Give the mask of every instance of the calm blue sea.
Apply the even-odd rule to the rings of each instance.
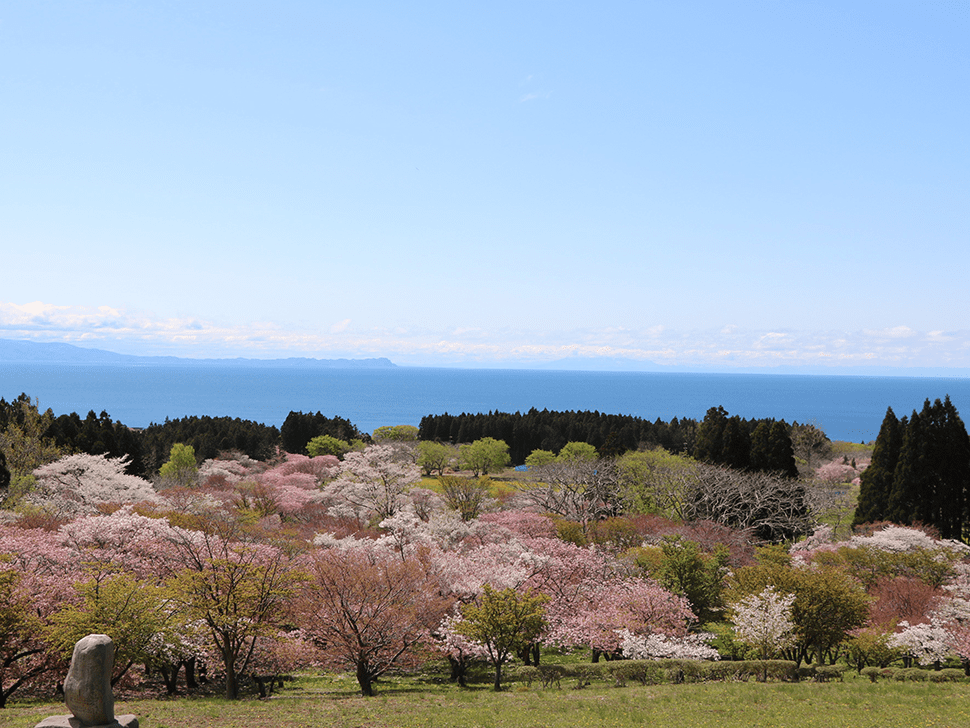
[[[970,415],[970,379],[746,374],[641,373],[396,368],[374,370],[213,367],[130,367],[115,365],[16,364],[0,364],[0,396],[10,400],[24,391],[57,414],[107,411],[113,419],[137,427],[189,415],[232,416],[280,426],[291,410],[345,417],[367,433],[380,425],[417,424],[425,414],[501,411],[554,410],[593,410],[667,421],[674,417],[702,419],[708,408],[722,404],[731,414],[815,423],[834,439],[860,442],[874,439],[889,405],[900,417],[922,407],[923,401],[949,395],[965,421]]]

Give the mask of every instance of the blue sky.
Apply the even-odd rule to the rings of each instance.
[[[709,370],[767,366],[970,367],[970,2],[819,1],[378,3],[356,2],[65,2],[6,2],[0,9],[0,234],[5,275],[0,290],[0,338],[59,341],[129,353],[211,357],[387,357],[402,365],[538,366],[562,359],[616,358]]]

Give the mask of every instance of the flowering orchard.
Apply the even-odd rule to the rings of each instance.
[[[283,454],[266,463],[238,454],[204,461],[192,472],[151,482],[126,474],[124,459],[73,454],[34,469],[34,488],[0,519],[0,704],[27,691],[48,695],[63,678],[71,644],[85,632],[107,632],[118,645],[115,686],[152,685],[157,675],[169,694],[196,688],[203,670],[233,699],[253,684],[265,695],[278,675],[311,667],[351,672],[366,696],[382,674],[444,659],[460,684],[475,661],[491,664],[498,688],[506,665],[519,661],[535,667],[553,650],[582,652],[589,659],[717,659],[723,656],[787,657],[797,662],[831,660],[848,649],[859,666],[897,659],[929,664],[970,657],[970,574],[966,546],[911,528],[886,525],[835,543],[824,529],[792,548],[754,549],[752,532],[720,522],[623,514],[622,481],[602,467],[610,482],[581,481],[581,459],[547,483],[529,482],[505,499],[488,493],[492,482],[482,475],[466,484],[425,480],[406,447],[384,443],[338,457]],[[565,492],[570,508],[551,508]]]

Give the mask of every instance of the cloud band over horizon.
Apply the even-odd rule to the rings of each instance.
[[[970,331],[918,331],[903,325],[881,330],[839,331],[753,330],[727,324],[717,329],[682,331],[654,325],[640,330],[613,328],[537,332],[502,328],[434,330],[419,328],[355,329],[351,319],[322,323],[318,330],[299,330],[265,322],[221,324],[192,317],[162,318],[109,306],[89,307],[57,305],[37,301],[25,304],[0,302],[0,337],[45,342],[58,342],[139,355],[171,355],[189,358],[386,357],[400,364],[422,366],[540,366],[562,360],[591,361],[606,359],[729,371],[740,368],[786,366],[829,367],[875,366],[901,368],[927,367],[970,368]]]

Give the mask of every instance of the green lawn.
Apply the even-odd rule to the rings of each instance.
[[[142,728],[407,728],[418,727],[439,728],[557,728],[659,726],[675,728],[863,728],[970,727],[970,683],[901,683],[889,681],[873,684],[849,674],[844,683],[708,683],[616,688],[600,682],[579,691],[564,681],[562,689],[545,689],[514,684],[498,695],[481,685],[468,689],[407,679],[381,681],[377,697],[365,699],[358,696],[353,678],[304,677],[289,685],[281,694],[264,701],[249,699],[233,702],[212,698],[190,698],[120,701],[115,712],[137,714]],[[0,712],[0,726],[30,728],[49,715],[67,713],[62,703],[15,703]]]

